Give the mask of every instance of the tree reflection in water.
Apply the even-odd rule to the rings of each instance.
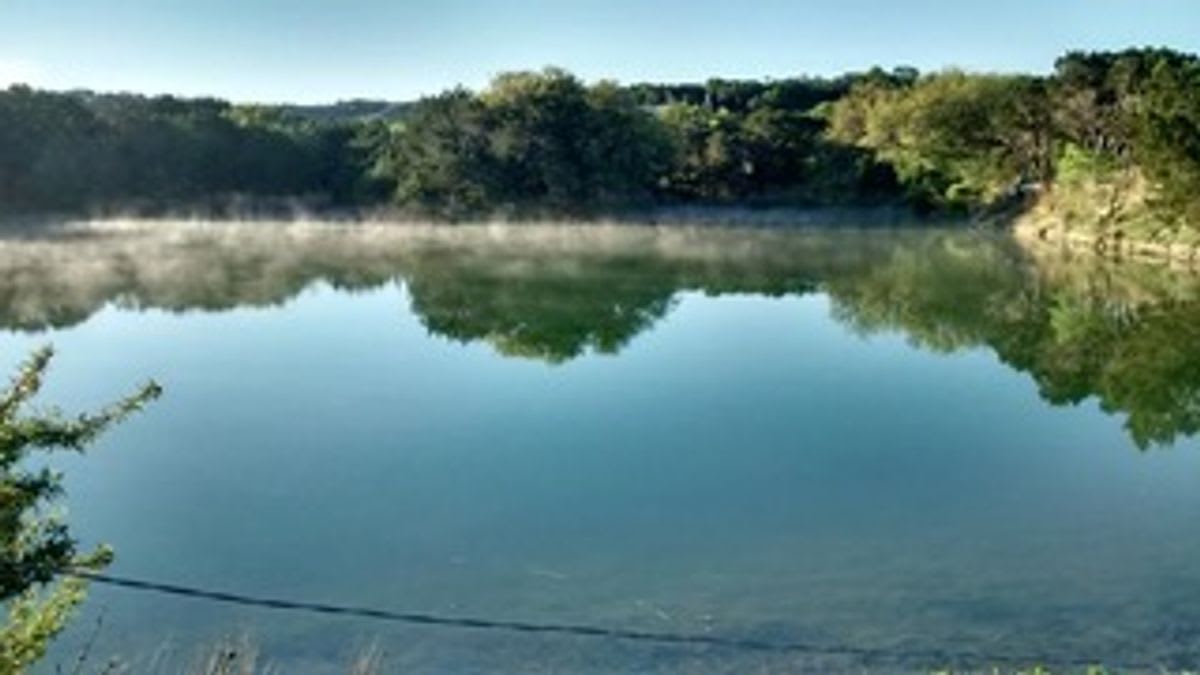
[[[561,363],[588,353],[615,353],[668,314],[682,291],[780,296],[824,292],[831,300],[836,318],[863,334],[900,331],[917,347],[940,352],[986,347],[1010,367],[1033,377],[1045,401],[1062,406],[1095,397],[1106,412],[1125,416],[1127,432],[1140,447],[1169,443],[1200,431],[1200,278],[1188,271],[1024,248],[1005,236],[972,231],[930,230],[802,230],[611,226],[461,226],[457,227],[143,223],[75,227],[57,234],[14,237],[0,241],[0,328],[27,332],[78,324],[109,303],[128,309],[184,312],[281,305],[318,281],[348,292],[403,283],[415,314],[432,333],[456,341],[486,341],[502,354]]]

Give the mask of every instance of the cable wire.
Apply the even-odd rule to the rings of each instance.
[[[352,617],[415,625],[537,634],[554,634],[593,638],[604,638],[670,645],[711,647],[750,651],[859,658],[867,662],[897,660],[918,661],[928,666],[1007,665],[1086,667],[1098,665],[1095,660],[1034,655],[993,654],[969,651],[886,649],[832,644],[828,645],[800,642],[780,642],[702,634],[650,631],[567,623],[541,623],[431,614],[260,597],[118,576],[75,568],[67,574],[106,586],[264,609]],[[1148,663],[1107,664],[1107,666],[1130,670],[1152,670],[1158,667]]]

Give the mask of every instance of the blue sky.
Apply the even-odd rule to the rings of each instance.
[[[389,0],[0,0],[0,84],[22,80],[43,87],[218,95],[240,101],[326,101],[355,97],[406,99],[461,83],[476,88],[500,71],[561,65],[590,80],[606,77],[626,81],[699,81],[710,77],[784,77],[797,74],[831,74],[878,65],[909,64],[928,70],[952,65],[981,70],[1045,72],[1064,50],[1153,45],[1200,52],[1200,0],[790,0],[561,0]]]

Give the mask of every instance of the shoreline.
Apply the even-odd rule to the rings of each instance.
[[[1009,230],[1015,239],[1023,244],[1041,247],[1054,247],[1059,249],[1086,253],[1117,262],[1127,259],[1143,263],[1154,263],[1192,270],[1200,270],[1200,245],[1181,243],[1165,243],[1126,237],[1121,233],[1111,234],[1045,224],[1025,218],[1017,221]]]

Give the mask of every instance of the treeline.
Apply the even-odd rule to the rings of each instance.
[[[233,105],[219,100],[43,92],[16,85],[0,93],[0,209],[15,210],[126,208],[167,208],[205,203],[235,196],[300,197],[321,201],[347,203],[370,196],[360,188],[373,125],[321,124],[269,108]]]
[[[482,212],[592,212],[620,206],[668,203],[811,204],[879,202],[898,195],[893,172],[867,151],[828,139],[820,107],[848,93],[853,77],[838,80],[796,79],[774,83],[714,80],[705,85],[635,85],[627,88],[606,82],[588,86],[564,71],[546,68],[543,72],[501,75],[481,94],[459,89],[418,102],[405,123],[394,128],[389,147],[381,153],[373,175],[394,185],[394,201],[401,206],[454,217]],[[875,74],[888,82],[906,77]]]
[[[997,205],[1028,191],[1055,191],[1047,203],[1081,209],[1080,218],[1133,227],[1183,227],[1200,222],[1200,59],[1168,50],[1142,49],[1111,53],[1071,53],[1057,60],[1052,76],[976,75],[953,71],[924,76],[906,84],[869,79],[856,83],[847,95],[831,105],[828,116],[830,139],[867,149],[894,169],[909,201],[939,207],[979,208]],[[1084,197],[1071,205],[1071,196]]]
[[[149,202],[170,204],[225,197],[304,196],[316,204],[378,206],[453,218],[500,213],[590,213],[659,204],[819,205],[906,204],[919,209],[1014,213],[1035,204],[1065,217],[1128,228],[1188,230],[1200,215],[1200,64],[1195,56],[1165,50],[1143,49],[1109,53],[1072,53],[1060,58],[1049,76],[977,74],[949,71],[923,75],[910,68],[871,71],[831,79],[801,78],[773,81],[712,80],[704,84],[587,84],[559,69],[501,75],[480,93],[459,88],[402,106],[363,101],[318,108],[237,106],[218,101],[44,93],[17,86],[0,94],[0,206],[19,208],[79,208]]]

